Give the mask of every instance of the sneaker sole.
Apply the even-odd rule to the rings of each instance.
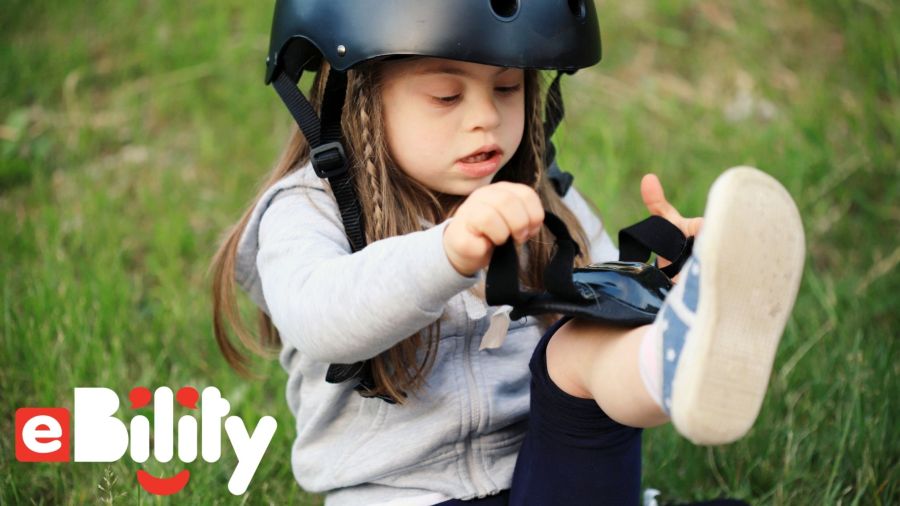
[[[696,316],[683,349],[672,387],[672,422],[681,434],[696,444],[725,444],[740,438],[747,433],[757,417],[766,391],[777,347],[794,303],[802,274],[805,255],[804,235],[800,215],[792,198],[777,180],[755,168],[737,167],[724,172],[712,186],[709,194],[702,232],[696,245],[701,263],[700,294]]]

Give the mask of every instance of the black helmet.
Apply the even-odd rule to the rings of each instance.
[[[295,119],[310,146],[310,161],[317,175],[328,179],[335,196],[352,251],[365,247],[364,221],[342,145],[341,113],[346,91],[346,71],[362,62],[388,56],[429,56],[497,66],[557,70],[558,74],[548,90],[547,110],[544,128],[547,139],[545,156],[551,182],[562,196],[573,179],[553,164],[554,150],[549,139],[563,115],[559,84],[560,75],[596,64],[601,58],[600,34],[593,0],[276,0],[265,81],[275,88]],[[355,389],[365,395],[373,389],[374,383],[369,361],[352,364],[331,364],[325,381],[337,383],[352,379],[357,381]],[[297,84],[304,70],[318,70],[323,57],[330,65],[321,108],[321,117],[299,90]]]
[[[601,58],[600,34],[593,0],[277,0],[267,61],[266,83],[271,82],[280,70],[297,80],[304,69],[315,69],[323,56],[334,69],[343,71],[370,59],[393,55],[413,55],[437,57],[499,66],[573,71],[596,64]]]

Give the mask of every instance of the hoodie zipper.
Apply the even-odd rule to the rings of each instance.
[[[472,433],[479,426],[481,417],[480,409],[481,401],[475,377],[471,354],[471,341],[480,323],[474,320],[469,323],[469,302],[463,296],[463,303],[466,314],[466,330],[464,352],[464,363],[470,402],[470,415],[471,425],[465,439],[465,448],[467,467],[478,496],[482,496],[488,493],[489,489],[485,487],[479,475],[475,458]]]

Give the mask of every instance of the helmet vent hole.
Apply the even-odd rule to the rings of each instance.
[[[584,0],[568,0],[568,4],[569,8],[572,13],[577,19],[581,20],[585,19],[586,15],[586,8]]]
[[[519,0],[490,0],[490,5],[493,12],[497,17],[504,19],[509,19],[513,17],[517,14],[519,7]]]

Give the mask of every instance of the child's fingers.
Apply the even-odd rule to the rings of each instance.
[[[459,216],[444,230],[443,245],[449,261],[458,272],[466,276],[470,276],[485,266],[489,258],[488,254],[493,249],[493,244],[489,239],[473,230],[470,224]]]
[[[466,217],[470,232],[474,235],[486,237],[495,245],[500,245],[506,242],[510,235],[510,230],[505,220],[498,210],[491,204],[487,201],[475,200],[468,209],[470,214]]]
[[[526,238],[537,232],[543,223],[544,217],[544,212],[543,205],[536,191],[530,187],[519,183],[501,182],[493,184],[488,187],[492,192],[509,192],[516,196],[520,201],[528,215],[528,222]]]
[[[544,218],[544,210],[543,205],[537,192],[527,185],[521,184],[512,184],[510,190],[518,195],[525,210],[528,216],[528,236],[532,235],[537,232],[543,224]]]
[[[491,199],[487,203],[493,207],[504,220],[510,233],[518,244],[526,241],[530,235],[533,225],[533,219],[531,215],[534,211],[529,212],[527,199],[528,195],[513,187],[501,187],[493,194]]]
[[[543,221],[543,209],[536,191],[525,185],[506,182],[502,182],[479,188],[466,199],[457,211],[445,240],[445,247],[450,249],[451,261],[458,271],[468,273],[485,265],[494,246],[502,245],[512,236],[516,242],[521,243],[528,239],[540,226]]]
[[[660,216],[674,224],[681,230],[684,235],[689,237],[697,235],[702,227],[703,220],[701,217],[689,218],[684,218],[679,211],[666,200],[663,188],[657,176],[651,174],[647,174],[642,178],[641,185],[641,191],[643,200],[650,213],[654,215]]]
[[[681,215],[666,199],[664,191],[660,181],[656,175],[652,174],[647,174],[642,178],[641,185],[641,192],[642,198],[649,212],[653,215],[660,216],[673,223],[678,223],[682,217]]]

